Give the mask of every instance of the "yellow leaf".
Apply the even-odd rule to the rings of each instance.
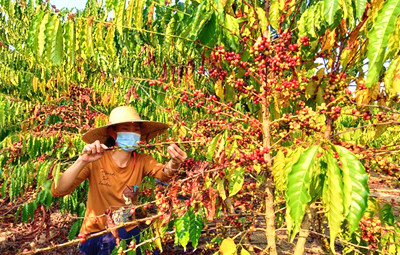
[[[306,88],[305,97],[308,99],[316,94],[318,85],[318,83],[314,81],[311,81],[307,86]]]
[[[321,51],[330,50],[334,45],[336,41],[335,39],[336,37],[336,30],[331,31],[328,29],[325,33],[323,43],[323,47],[322,45]]]
[[[278,118],[279,118],[281,114],[281,107],[279,107],[279,104],[277,99],[274,95],[274,100],[273,105],[274,103],[273,107],[274,105],[274,110],[277,116],[275,117]]]
[[[257,174],[259,174],[261,170],[261,165],[260,164],[256,164],[254,165],[253,166],[253,167],[256,171]]]
[[[224,101],[224,89],[222,83],[221,79],[220,81],[219,79],[215,84],[214,86],[216,95],[220,98],[223,103]]]
[[[395,94],[400,93],[400,66],[399,64],[395,72],[392,83],[391,94],[393,95],[397,95]]]
[[[356,54],[358,53],[359,47],[359,41],[355,41],[357,42],[354,42],[353,46],[349,47],[346,47],[342,52],[340,56],[340,62],[342,66],[346,66],[352,63],[356,60],[355,55]]]
[[[280,10],[284,10],[285,6],[285,0],[279,0],[279,8]]]
[[[374,139],[376,139],[380,136],[386,131],[389,126],[390,125],[379,125],[381,126],[377,126],[375,132]]]
[[[134,5],[135,0],[129,0],[128,6],[126,10],[126,20],[125,20],[127,27],[131,27],[132,21],[132,17],[133,13]]]
[[[52,174],[54,177],[55,188],[57,188],[58,182],[60,175],[61,164],[59,163],[53,163],[56,165],[53,167],[53,171]]]
[[[250,254],[246,249],[242,247],[240,255],[250,255]]]
[[[377,99],[379,94],[380,94],[380,83],[378,82],[377,84],[369,89],[369,96],[372,100],[376,100]]]
[[[370,99],[369,97],[369,93],[367,89],[362,89],[364,90],[357,90],[356,93],[355,97],[357,104],[361,105],[365,105],[365,104],[369,103]]]
[[[102,104],[103,106],[107,106],[109,103],[109,94],[105,94],[107,93],[103,94],[101,100],[102,98]]]
[[[296,6],[296,0],[290,0],[286,1],[286,4],[285,9],[287,10],[286,17],[289,17],[293,12],[296,8],[297,4]]]
[[[162,226],[161,221],[157,220],[155,222],[154,220],[153,226],[155,231],[158,236],[162,237],[164,236],[162,230],[161,231]],[[156,238],[158,239],[154,239],[156,240],[154,241],[157,247],[160,251],[162,254],[163,250],[161,240],[161,238]]]
[[[285,161],[286,161],[284,153],[280,150],[279,150],[273,160],[274,160],[274,163],[271,169],[274,177],[275,185],[277,189],[277,190],[282,191],[284,190],[285,181],[286,179],[286,175],[284,170],[285,166]]]
[[[224,184],[224,179],[220,179],[217,183],[217,189],[222,199],[225,200],[226,198],[226,194]]]
[[[317,74],[318,80],[320,80],[324,77],[325,73],[325,69],[323,68],[322,68],[318,70],[316,76]]]
[[[316,101],[318,105],[323,104],[321,103],[325,103],[325,101],[323,97],[324,96],[324,92],[322,88],[320,87],[319,87],[317,92]]]
[[[96,104],[96,93],[94,90],[92,93],[92,99],[94,104]]]
[[[184,126],[180,126],[179,131],[178,129],[179,133],[179,137],[183,138],[186,137],[187,133],[187,131],[185,127]]]
[[[152,23],[154,11],[155,6],[155,2],[153,2],[150,6],[148,10],[147,20],[147,24],[150,25]]]
[[[372,0],[371,2],[371,6],[372,7],[368,8],[368,12],[367,16],[368,16],[370,20],[375,20],[375,19],[378,15],[378,13],[382,6],[384,2],[384,0]],[[367,26],[364,27],[367,29]]]
[[[36,76],[34,76],[32,82],[33,91],[36,92],[38,87],[38,80]]]
[[[219,249],[219,251],[221,254],[222,255],[232,255],[236,254],[237,249],[236,246],[235,242],[231,238],[227,238],[223,240]]]

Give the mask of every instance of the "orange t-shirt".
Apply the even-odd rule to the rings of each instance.
[[[126,207],[130,204],[136,204],[136,196],[128,196],[129,191],[135,190],[138,191],[141,181],[144,176],[152,176],[164,182],[169,180],[169,177],[163,172],[164,164],[158,163],[151,155],[134,153],[126,167],[122,168],[115,163],[111,156],[111,152],[106,151],[104,156],[99,160],[90,163],[82,169],[72,186],[68,191],[62,193],[57,191],[53,181],[52,190],[53,197],[61,197],[69,194],[82,182],[87,178],[89,179],[89,190],[85,217],[80,232],[82,233],[86,232],[90,233],[100,231],[105,229],[106,216],[97,217],[104,214],[107,209],[114,211],[122,207]],[[128,230],[135,226],[130,226]]]

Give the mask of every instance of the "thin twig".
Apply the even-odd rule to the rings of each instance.
[[[344,131],[340,132],[330,136],[330,138],[341,135],[342,134],[349,132],[355,131],[355,130],[364,128],[369,127],[376,126],[389,125],[393,124],[395,125],[399,125],[400,123],[399,121],[391,121],[393,122],[389,122],[375,123],[369,124],[357,127],[348,129]]]

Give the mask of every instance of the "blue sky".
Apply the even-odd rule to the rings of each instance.
[[[74,7],[75,7],[78,9],[84,9],[85,6],[87,1],[85,0],[50,0],[50,2],[52,5],[56,5],[57,8],[60,9],[64,7],[70,9]]]

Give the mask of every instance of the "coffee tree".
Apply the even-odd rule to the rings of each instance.
[[[131,208],[131,214],[145,214],[139,221],[145,224],[140,244],[121,242],[115,252],[132,254],[135,249],[160,248],[174,235],[176,245],[203,249],[218,250],[221,254],[256,253],[278,254],[282,240],[277,238],[277,231],[286,231],[289,241],[296,244],[291,252],[303,255],[307,237],[317,238],[324,252],[360,253],[372,252],[394,254],[400,251],[398,217],[389,204],[381,205],[369,197],[369,176],[371,172],[398,179],[399,117],[399,76],[400,0],[374,1],[181,1],[176,3],[168,1],[96,1],[90,0],[83,11],[60,9],[40,1],[2,1],[0,6],[1,86],[1,158],[2,196],[10,202],[22,197],[26,201],[16,208],[18,220],[35,222],[36,217],[45,218],[49,208],[60,206],[61,211],[83,216],[87,184],[83,183],[74,193],[61,199],[53,199],[49,192],[49,180],[57,177],[79,154],[83,146],[80,134],[106,121],[105,114],[117,105],[132,104],[144,118],[170,123],[172,127],[162,140],[143,144],[140,150],[153,154],[160,161],[166,158],[165,146],[174,141],[186,149],[190,158],[183,164],[180,174],[165,187],[148,178],[141,188],[140,204]],[[81,218],[71,226],[70,235],[73,244],[81,223]],[[260,248],[253,238],[262,230],[267,244]],[[33,245],[27,253],[41,251]],[[91,237],[80,235],[81,242]],[[109,230],[121,227],[112,225]]]

